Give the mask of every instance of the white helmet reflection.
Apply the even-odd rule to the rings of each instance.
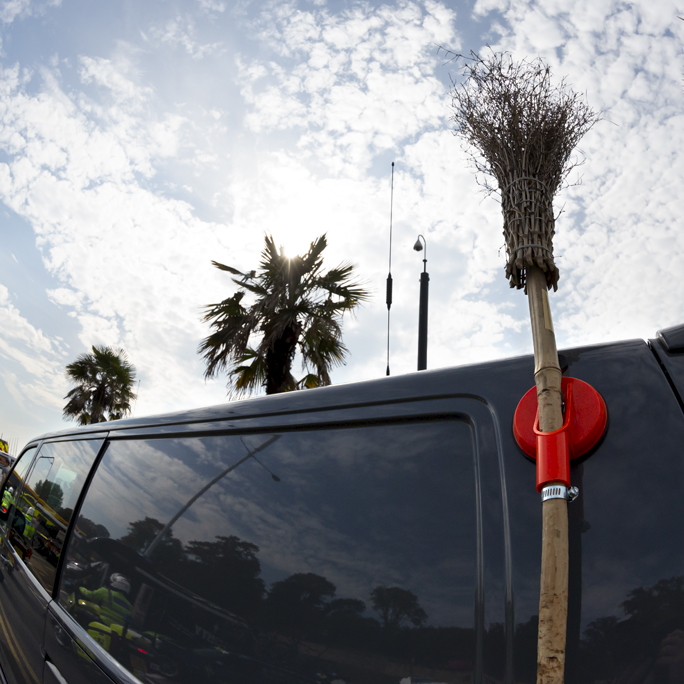
[[[110,586],[114,589],[121,591],[125,593],[130,593],[130,584],[127,578],[123,575],[118,573],[113,573],[110,578]]]

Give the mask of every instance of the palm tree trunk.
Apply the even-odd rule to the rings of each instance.
[[[266,383],[266,395],[291,391],[294,387],[294,381],[291,371],[301,327],[292,325],[286,328],[282,336],[274,342],[273,347],[268,350],[266,357],[267,378]]]

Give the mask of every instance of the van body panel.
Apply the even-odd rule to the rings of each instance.
[[[660,337],[650,341],[651,348],[657,357],[669,379],[672,383],[674,391],[684,410],[684,352],[679,349],[675,351],[668,350]]]
[[[0,584],[0,628],[3,638],[3,670],[9,684],[40,684],[42,674],[42,641],[44,626],[44,618],[49,598],[34,580],[14,550],[10,550],[10,564],[3,572],[4,579]]]
[[[571,463],[571,483],[581,489],[579,498],[568,505],[570,544],[570,574],[566,682],[617,681],[631,672],[642,671],[638,682],[667,681],[662,653],[663,644],[684,628],[684,552],[680,542],[684,508],[684,415],[655,357],[645,342],[580,350],[578,355],[563,351],[571,366],[566,373],[589,383],[600,392],[608,407],[608,426],[603,439],[592,453]],[[510,439],[511,449],[504,447],[509,500],[515,605],[515,681],[534,682],[540,562],[541,507],[534,486],[534,467]],[[498,404],[502,424],[512,425],[516,391]]]

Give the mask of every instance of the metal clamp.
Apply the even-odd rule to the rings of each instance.
[[[542,503],[550,499],[564,499],[570,502],[575,500],[579,494],[579,489],[574,486],[568,488],[564,485],[555,484],[553,485],[548,485],[542,489],[541,494]]]

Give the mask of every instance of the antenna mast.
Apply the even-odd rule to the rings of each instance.
[[[392,223],[393,201],[393,188],[394,162],[391,163],[391,192],[390,215],[389,251],[389,270],[386,285],[387,323],[387,361],[386,376],[390,376],[390,367],[389,363],[390,353],[390,312],[392,301],[392,288],[393,284],[391,272],[392,236]]]

